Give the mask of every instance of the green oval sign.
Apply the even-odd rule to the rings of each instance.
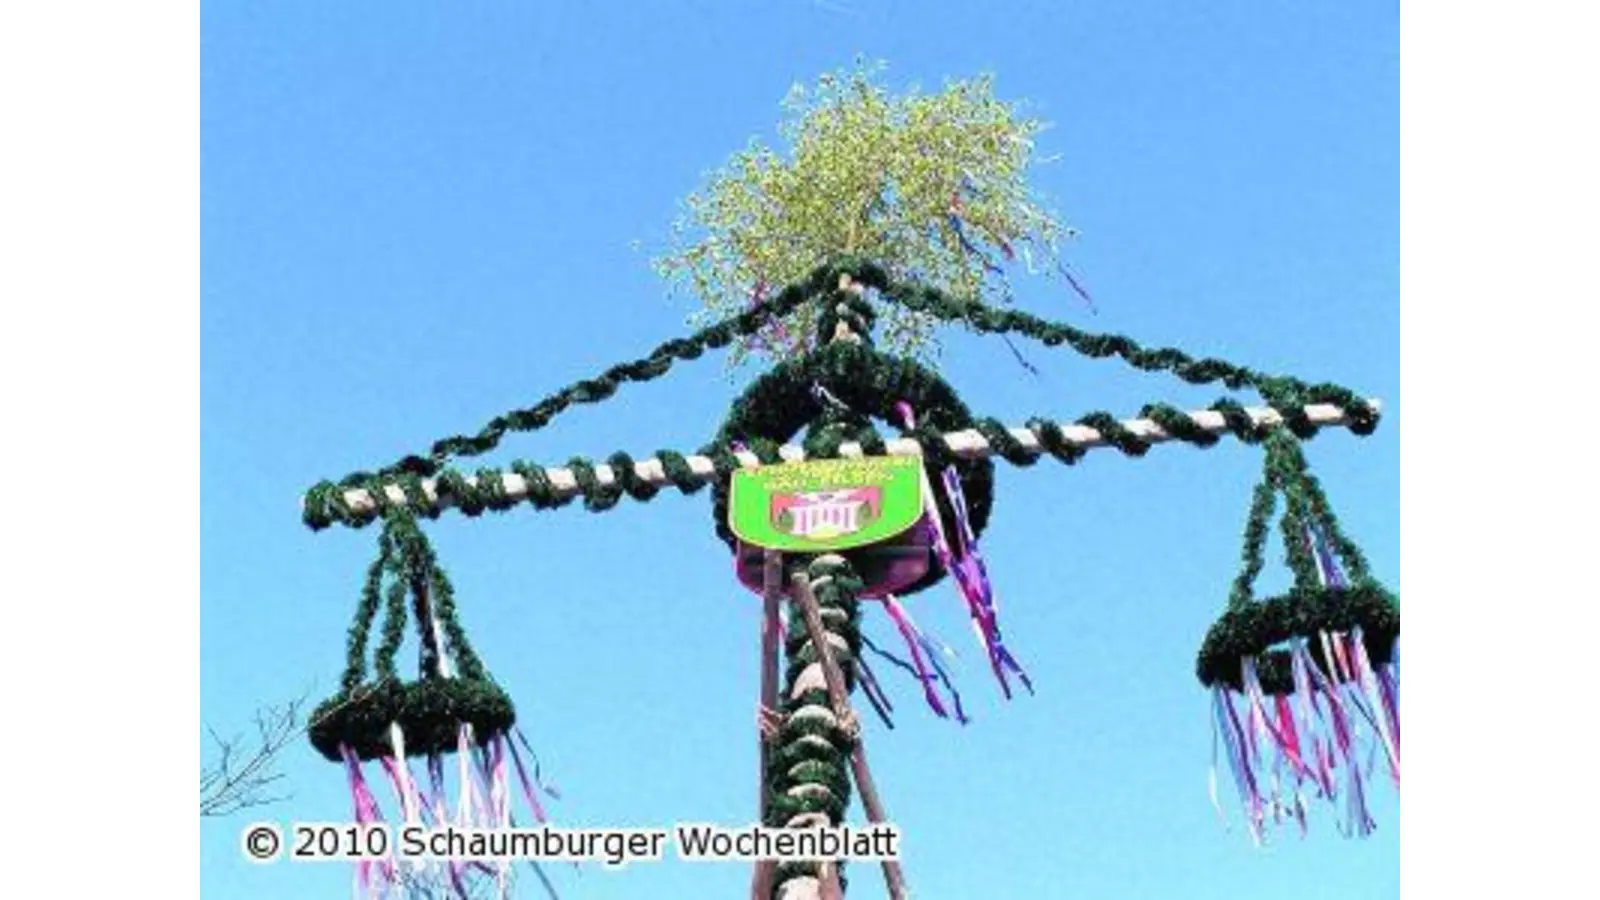
[[[802,552],[818,552],[859,547],[890,539],[912,527],[922,517],[923,505],[920,474],[921,458],[914,456],[879,456],[850,459],[823,460],[781,464],[734,472],[730,497],[730,528],[741,541],[767,549]]]

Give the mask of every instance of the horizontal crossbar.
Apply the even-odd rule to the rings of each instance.
[[[969,429],[944,433],[942,438],[952,454],[962,458],[984,458],[994,454],[994,449],[980,431]],[[1110,441],[1098,429],[1076,424],[1060,424],[1064,442],[1084,450],[1110,446]],[[543,469],[557,499],[573,498],[582,492],[576,477],[570,468],[556,467]],[[1313,404],[1303,407],[1307,421],[1318,426],[1349,425],[1349,417],[1343,408],[1329,404]],[[1177,439],[1151,419],[1141,418],[1122,421],[1123,427],[1150,445]],[[640,480],[661,487],[673,485],[660,461],[654,457],[635,462],[634,470]],[[1223,414],[1209,409],[1185,413],[1201,431],[1219,435],[1230,433]],[[503,471],[500,476],[508,500],[523,501],[529,496],[526,479],[512,471]],[[1025,426],[1007,429],[1026,452],[1040,455],[1045,449],[1039,434]],[[374,497],[364,487],[345,490],[344,499],[353,512],[366,513],[375,509]],[[713,481],[717,473],[712,458],[695,454],[684,458],[693,475],[704,481]],[[906,456],[921,455],[923,447],[912,438],[897,438],[884,441],[888,455]],[[1283,423],[1281,414],[1267,406],[1243,410],[1257,426],[1271,426]],[[435,509],[453,506],[450,495],[439,495],[437,479],[422,479],[421,490]],[[594,464],[593,471],[598,484],[608,487],[616,483],[616,474],[608,464]],[[783,462],[797,462],[807,458],[803,447],[787,444],[778,450]],[[391,483],[383,488],[393,506],[410,505],[400,485]],[[746,470],[764,465],[754,453],[735,450],[734,455]],[[840,444],[839,453],[841,457],[860,457],[866,455],[860,443],[850,442]],[[476,485],[476,477],[466,476],[467,483]],[[1368,400],[1375,412],[1380,401]]]

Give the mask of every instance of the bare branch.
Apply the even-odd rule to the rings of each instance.
[[[248,744],[239,736],[224,738],[212,728],[206,728],[217,748],[216,760],[201,771],[201,790],[200,813],[203,817],[225,816],[244,809],[278,802],[286,797],[268,791],[284,777],[271,766],[278,755],[304,732],[299,722],[307,697],[303,695],[278,706],[262,706],[255,714],[256,738]]]
[[[246,809],[268,805],[288,799],[290,795],[272,790],[284,779],[282,773],[274,770],[274,762],[284,749],[300,739],[316,721],[301,715],[310,696],[308,691],[281,705],[259,707],[255,714],[256,736],[248,745],[241,736],[224,738],[208,725],[206,730],[217,747],[215,760],[202,768],[200,776],[200,813],[202,817],[221,817]],[[324,717],[367,695],[376,685],[355,694],[344,703],[326,710]]]

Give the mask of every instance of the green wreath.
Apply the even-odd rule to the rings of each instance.
[[[941,434],[975,427],[978,423],[954,389],[934,372],[910,359],[887,356],[867,344],[836,340],[798,359],[782,363],[754,381],[734,403],[711,443],[719,451],[741,443],[767,463],[778,461],[777,448],[809,428],[804,445],[808,458],[836,458],[841,442],[859,441],[869,453],[882,453],[884,440],[871,420],[897,423],[896,404],[904,400],[915,410],[916,428],[899,430],[921,442],[926,468],[934,475],[949,463],[957,470],[970,511],[970,522],[976,536],[983,534],[993,506],[993,463],[987,459],[961,459],[949,454]],[[732,548],[737,541],[728,524],[730,480],[722,477],[713,486],[713,514],[718,536]],[[941,491],[935,491],[937,509],[947,533],[959,532],[954,513]],[[903,591],[908,595],[937,583],[946,573],[934,562],[926,576]],[[819,399],[813,387],[823,388],[832,399]]]
[[[1367,653],[1374,660],[1389,660],[1399,633],[1398,601],[1395,595],[1373,582],[1339,589],[1317,587],[1297,588],[1283,595],[1231,608],[1209,628],[1197,660],[1197,676],[1207,688],[1220,683],[1242,692],[1240,659],[1254,657],[1262,690],[1270,696],[1293,694],[1294,686],[1289,652],[1270,648],[1294,638],[1326,632],[1346,632],[1360,627]],[[1312,657],[1329,681],[1341,681],[1344,677],[1318,653]]]
[[[431,678],[409,683],[392,681],[369,686],[353,695],[340,694],[323,702],[308,733],[312,744],[327,760],[341,761],[341,745],[349,748],[362,761],[393,756],[390,725],[398,724],[404,736],[406,755],[419,757],[444,754],[458,749],[459,724],[471,724],[475,740],[483,744],[493,735],[507,733],[515,723],[515,711],[509,696],[492,682]]]

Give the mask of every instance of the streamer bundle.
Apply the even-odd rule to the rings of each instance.
[[[537,795],[554,793],[540,783],[537,758],[518,728],[511,698],[488,676],[457,620],[452,587],[425,536],[409,513],[392,508],[385,513],[378,554],[369,571],[349,636],[348,659],[340,691],[317,707],[308,733],[312,744],[325,758],[345,766],[357,825],[383,823],[384,813],[369,778],[387,786],[395,820],[408,825],[494,829],[514,828],[512,770],[533,821],[547,819]],[[507,896],[512,875],[507,864],[400,859],[390,855],[357,863],[358,897],[387,896],[397,889],[428,885],[465,900],[477,879],[492,879],[498,896]],[[405,635],[409,612],[420,648],[417,678],[404,681],[394,666]],[[369,670],[365,648],[381,603],[385,613],[382,637]]]
[[[1277,430],[1267,437],[1265,473],[1255,492],[1246,527],[1243,568],[1234,585],[1225,614],[1209,629],[1198,658],[1198,677],[1213,695],[1215,740],[1223,751],[1241,797],[1251,835],[1260,842],[1267,826],[1293,820],[1304,833],[1308,806],[1319,800],[1334,805],[1341,814],[1340,829],[1348,835],[1365,836],[1376,828],[1366,799],[1375,779],[1385,777],[1400,786],[1400,741],[1398,651],[1399,611],[1397,598],[1372,579],[1362,553],[1343,533],[1317,481],[1310,474],[1297,440]],[[1280,527],[1286,558],[1294,576],[1293,589],[1282,595],[1258,601],[1252,588],[1263,566],[1263,549],[1279,494],[1286,504]]]

